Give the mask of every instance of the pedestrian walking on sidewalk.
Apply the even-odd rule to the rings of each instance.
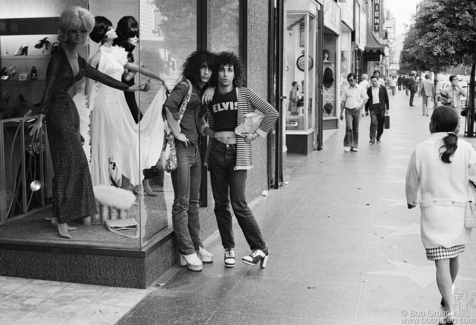
[[[202,92],[208,84],[212,76],[215,62],[215,55],[207,51],[194,51],[186,60],[183,65],[182,80],[176,85],[164,104],[167,120],[175,140],[177,159],[177,168],[172,171],[171,175],[174,192],[174,200],[172,210],[173,227],[177,242],[178,249],[181,256],[181,265],[186,266],[193,271],[202,271],[204,262],[213,262],[213,255],[205,250],[200,236],[199,203],[199,193],[201,181],[201,164],[200,151],[199,120],[205,113],[201,105]],[[183,112],[182,103],[188,98],[189,100]]]
[[[346,134],[344,138],[344,150],[358,152],[358,145],[359,123],[361,110],[365,105],[367,103],[368,97],[366,90],[358,85],[356,81],[356,75],[353,73],[349,73],[347,77],[350,86],[345,86],[342,90],[342,101],[340,119],[343,120],[344,113],[345,111],[346,127]]]
[[[400,74],[397,80],[398,89],[399,91],[402,90],[403,81],[405,80],[403,78]]]
[[[362,80],[359,84],[359,86],[366,90],[366,89],[370,87],[370,84],[368,79],[368,75],[366,74],[362,74]],[[368,115],[369,113],[366,107],[365,111],[365,115],[363,110],[362,109],[361,116],[363,116]]]
[[[421,236],[428,260],[435,261],[436,269],[436,279],[439,290],[443,298],[441,304],[445,309],[447,316],[444,324],[453,324],[455,316],[453,306],[455,302],[453,297],[452,288],[458,273],[459,265],[459,255],[464,251],[465,245],[469,238],[471,228],[464,228],[464,218],[466,202],[473,200],[469,181],[476,182],[476,153],[471,144],[457,137],[458,129],[458,117],[455,111],[449,107],[439,106],[434,111],[431,117],[430,126],[431,137],[417,146],[410,159],[406,176],[406,197],[409,210],[417,206],[418,191],[421,191]]]
[[[392,95],[395,96],[396,87],[397,79],[396,81],[396,77],[397,76],[393,75],[389,78],[389,85],[392,92]]]
[[[252,150],[251,143],[262,137],[266,137],[267,133],[272,129],[279,115],[274,107],[251,90],[241,86],[244,76],[245,69],[240,59],[233,52],[222,52],[217,55],[217,67],[215,71],[218,81],[217,90],[207,108],[207,114],[208,124],[204,123],[201,128],[202,134],[209,136],[209,140],[205,162],[210,172],[211,185],[215,204],[214,210],[224,250],[224,262],[226,267],[234,267],[235,263],[233,224],[230,208],[230,201],[236,218],[252,251],[250,255],[242,257],[242,262],[249,265],[255,265],[260,263],[261,268],[265,268],[269,255],[269,251],[256,220],[246,201],[246,188],[247,170],[252,169]],[[260,111],[264,117],[254,133],[243,133],[237,136],[235,129],[244,119],[245,115],[254,111]]]
[[[415,94],[417,91],[417,84],[415,78],[416,73],[414,72],[413,71],[407,81],[408,89],[410,92],[410,99],[409,104],[412,108],[413,105],[414,107],[413,102]]]
[[[374,144],[376,139],[378,144],[382,143],[381,142],[381,137],[383,133],[384,129],[385,119],[385,115],[388,115],[389,105],[389,100],[387,90],[385,86],[379,85],[377,76],[373,75],[371,78],[372,87],[368,88],[367,91],[368,100],[366,104],[366,110],[370,111],[371,118],[370,133],[370,143]]]
[[[422,95],[422,114],[428,116],[428,105],[431,98],[434,98],[435,94],[435,87],[433,83],[430,79],[430,75],[428,72],[426,75],[425,73],[425,78],[422,82],[422,91],[421,89]]]

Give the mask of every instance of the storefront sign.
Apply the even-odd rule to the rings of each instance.
[[[305,47],[305,24],[306,23],[302,22],[300,24],[300,47]]]
[[[330,0],[325,0],[324,3],[324,26],[331,30],[337,34],[340,34],[340,22],[341,18],[340,9],[336,3],[334,1]]]
[[[382,0],[374,0],[374,18],[373,16],[374,24],[374,32],[380,32],[380,21],[381,23],[380,14],[380,1]]]

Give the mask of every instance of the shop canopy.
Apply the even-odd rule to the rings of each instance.
[[[380,54],[381,55],[385,56],[385,47],[387,46],[387,42],[385,41],[379,40],[371,29],[367,24],[367,37],[365,49],[366,54],[369,54],[376,57],[380,58]],[[375,60],[379,62],[380,59]]]

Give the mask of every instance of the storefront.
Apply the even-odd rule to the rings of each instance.
[[[341,55],[341,62],[340,66],[341,68],[340,75],[341,85],[340,83],[339,92],[343,87],[348,85],[347,76],[349,73],[354,71],[355,58],[354,57],[354,52],[351,45],[352,34],[354,30],[354,1],[346,0],[338,3],[341,10],[341,21],[340,25],[341,29],[340,35]]]
[[[182,65],[191,52],[203,48],[218,52],[224,50],[237,52],[245,63],[247,76],[246,83],[263,98],[268,98],[267,59],[269,3],[263,0],[250,8],[245,0],[208,1],[89,0],[54,0],[43,2],[32,0],[13,2],[0,0],[0,66],[2,70],[0,87],[0,275],[117,286],[143,288],[148,286],[178,261],[178,253],[175,247],[171,219],[171,209],[174,196],[170,174],[161,171],[161,160],[153,166],[139,166],[136,178],[140,180],[144,169],[154,168],[150,184],[155,193],[151,196],[138,189],[134,204],[125,210],[98,204],[99,214],[71,224],[79,229],[71,232],[72,239],[61,238],[49,220],[52,215],[52,179],[54,175],[47,138],[48,122],[40,139],[30,137],[28,127],[35,121],[46,83],[46,71],[52,52],[59,50],[57,38],[59,16],[64,9],[74,5],[89,9],[93,16],[106,16],[115,26],[123,16],[134,16],[140,24],[140,42],[132,54],[136,61],[164,79],[170,90],[179,79]],[[248,174],[247,199],[255,198],[268,188],[267,141],[262,138],[253,144],[254,151],[266,153],[254,158],[254,168]],[[200,209],[202,240],[211,235],[216,229],[212,195],[206,169],[203,169]],[[70,95],[81,94],[75,98],[81,120],[81,134],[86,155],[91,163],[91,112],[80,106],[86,77],[69,90]],[[162,85],[153,79],[150,91],[137,93],[136,98],[142,113],[161,108],[155,107]],[[150,121],[142,119],[137,124],[138,151],[130,150],[131,160],[139,159],[149,141],[145,129]],[[121,235],[104,227],[105,220],[118,220],[122,219],[135,220],[135,225]],[[79,55],[87,60],[98,51],[99,45],[89,40],[86,46],[80,47]],[[138,75],[134,83],[142,84],[150,78]],[[109,167],[108,176],[114,176],[114,167]],[[248,32],[253,33],[253,39],[248,38]]]
[[[338,115],[340,112],[340,103],[341,49],[340,35],[341,29],[341,14],[339,6],[333,0],[324,0],[324,24],[323,75],[322,79],[323,85],[323,126],[324,130],[329,129],[337,129],[339,124]]]
[[[282,92],[286,99],[283,107],[286,111],[286,145],[288,153],[309,155],[314,149],[318,124],[316,117],[320,106],[319,84],[317,80],[320,56],[319,50],[318,27],[318,15],[322,8],[320,4],[313,0],[306,0],[296,1],[285,1],[285,33],[283,43],[283,88]]]

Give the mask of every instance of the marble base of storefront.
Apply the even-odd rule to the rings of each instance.
[[[0,243],[0,275],[44,280],[69,282],[118,287],[134,288],[143,289],[148,287],[162,275],[179,261],[179,255],[175,245],[173,234],[171,230],[153,245],[142,250],[130,250],[106,249],[63,245],[4,243]]]

